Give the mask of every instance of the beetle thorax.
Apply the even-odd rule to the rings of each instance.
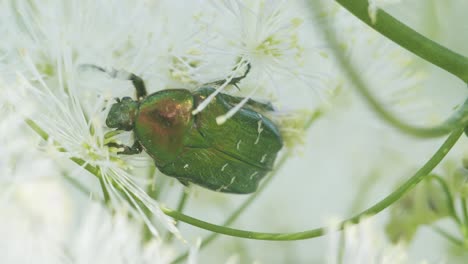
[[[163,90],[148,96],[141,102],[139,108],[135,123],[135,136],[149,155],[154,159],[157,165],[163,165],[175,159],[181,152],[185,146],[185,142],[193,124],[193,118],[192,114],[193,106],[193,95],[187,90]]]
[[[120,100],[116,100],[118,101],[112,105],[107,117],[106,121],[106,125],[110,128],[116,128],[119,130],[123,130],[128,131],[132,130],[134,126],[135,118],[138,108],[138,102],[134,101],[129,97],[124,97]]]

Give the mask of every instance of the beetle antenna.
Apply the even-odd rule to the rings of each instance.
[[[238,77],[232,78],[232,79],[229,84],[233,85],[234,86],[238,89],[240,90],[238,86],[237,85],[242,79],[246,78],[246,77],[249,73],[251,69],[251,65],[250,62],[247,62],[246,67],[247,67],[246,70],[243,75]]]
[[[91,69],[95,70],[100,71],[107,74],[108,76],[112,78],[126,80],[130,80],[130,76],[132,74],[125,71],[120,71],[115,69],[109,70],[107,70],[104,68],[103,67],[92,64],[82,64],[78,66],[83,69]]]
[[[246,65],[246,70],[243,75],[238,77],[234,77],[229,80],[228,85],[232,85],[236,87],[239,91],[241,89],[238,87],[238,83],[248,75],[251,69],[251,65],[250,62],[247,62]],[[211,84],[220,85],[224,84],[227,80],[220,80],[219,81],[211,82],[213,83]],[[235,71],[236,73],[240,66],[237,66],[233,68],[234,73]]]
[[[91,69],[100,71],[106,73],[108,73],[107,70],[106,70],[102,67],[92,64],[81,64],[77,67],[79,67],[79,69]]]

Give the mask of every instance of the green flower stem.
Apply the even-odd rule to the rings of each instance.
[[[109,194],[102,181],[102,176],[100,171],[99,168],[90,165],[85,161],[79,158],[73,157],[69,159],[74,162],[78,165],[82,167],[92,174],[96,176],[99,179],[100,183],[103,193],[104,199],[107,205],[110,200]],[[43,140],[47,141],[49,137],[47,133],[38,126],[34,121],[30,119],[26,119],[25,121],[27,125],[40,136]],[[59,145],[57,149],[61,152],[65,152],[66,150],[61,147]]]
[[[99,180],[103,195],[104,199],[104,201],[106,205],[110,203],[110,196],[108,191],[103,180],[103,177],[99,177]]]
[[[92,198],[93,199],[97,199],[97,196],[92,193],[87,187],[77,180],[67,174],[63,174],[63,175],[65,179],[69,184],[73,186],[79,191],[85,195]]]
[[[34,131],[45,141],[47,141],[49,137],[47,133],[38,126],[34,121],[30,119],[26,119],[25,122],[30,128]]]
[[[147,186],[146,191],[149,196],[154,200],[158,200],[166,186],[167,185],[168,185],[166,177],[162,176],[160,172],[156,173],[156,168],[154,164],[152,164],[155,173],[152,174],[152,176],[151,183]]]
[[[438,182],[447,198],[448,207],[450,215],[455,221],[458,225],[461,228],[463,224],[457,213],[455,208],[454,199],[446,182],[443,178],[437,175],[431,173],[430,178]]]
[[[458,111],[441,124],[433,127],[421,127],[412,125],[401,120],[395,115],[388,111],[371,92],[366,85],[364,80],[360,76],[353,68],[349,61],[344,55],[333,32],[330,28],[322,28],[322,32],[333,50],[342,69],[347,76],[352,82],[371,108],[376,112],[378,116],[394,127],[406,133],[414,136],[423,138],[438,137],[448,134],[460,125],[464,126],[468,125],[468,99]],[[356,10],[360,10],[363,8],[367,10],[367,0],[360,0],[356,1],[337,1],[346,6],[351,5],[350,2],[357,3],[353,5],[359,5],[366,4]],[[310,7],[311,11],[316,13],[318,15],[318,10],[321,10],[320,3],[315,3],[315,6]],[[365,16],[368,17],[367,11],[366,12]],[[468,70],[468,65],[466,69]]]
[[[376,23],[372,23],[369,16],[368,9],[368,0],[335,0],[341,5],[361,20],[380,33],[407,50],[458,77],[466,83],[468,83],[468,58],[455,52],[450,50],[443,46],[425,37],[396,19],[382,10],[378,10]]]
[[[152,179],[146,188],[146,192],[149,194],[150,194],[154,195],[150,197],[152,197],[155,199],[159,197],[159,190],[156,190],[155,181],[154,181],[156,177],[155,173],[156,171],[156,167],[154,164],[154,162],[151,162],[151,164],[148,169],[147,175],[147,179]]]
[[[94,175],[99,179],[100,184],[103,194],[104,201],[107,206],[110,202],[110,197],[106,187],[105,186],[102,175],[100,171],[99,167],[95,167],[91,165],[87,164],[87,162],[79,158],[73,157],[69,158],[71,160],[81,167],[82,167],[89,172]]]
[[[463,129],[459,128],[453,132],[437,151],[425,165],[412,177],[395,191],[382,200],[366,210],[344,221],[339,226],[339,230],[349,223],[358,223],[361,218],[365,216],[370,216],[378,213],[392,204],[413,188],[431,172],[440,162],[457,141],[462,134]],[[325,227],[318,228],[301,232],[293,233],[264,233],[241,230],[229,228],[208,223],[200,220],[180,213],[171,209],[162,207],[163,212],[177,220],[208,230],[219,233],[233,236],[253,239],[285,241],[307,239],[324,235],[326,230]],[[98,178],[102,177],[98,168],[85,163],[82,159],[76,158],[71,158],[72,161],[83,167]],[[31,120],[26,120],[30,127],[44,139],[48,139],[48,135],[36,124]]]
[[[183,210],[185,207],[187,200],[187,199],[189,196],[187,191],[184,187],[184,189],[182,189],[182,193],[176,210],[179,211],[183,211]],[[176,226],[179,224],[177,221]]]
[[[437,151],[422,168],[418,170],[415,174],[397,189],[389,195],[371,207],[356,215],[348,219],[341,222],[339,226],[340,231],[346,225],[350,223],[358,223],[361,218],[374,215],[382,211],[391,205],[412,189],[430,173],[440,162],[454,145],[462,134],[464,129],[458,128],[450,135]],[[322,236],[326,233],[326,227],[322,227],[306,231],[290,233],[264,233],[230,228],[209,223],[189,216],[168,208],[161,208],[166,214],[176,219],[197,227],[218,233],[236,237],[260,240],[270,240],[281,241],[302,240]]]
[[[464,225],[462,229],[462,230],[465,240],[468,244],[468,211],[467,198],[463,197],[461,197],[461,202],[462,210],[464,218]]]
[[[354,72],[348,72],[351,79],[356,86],[357,89],[366,100],[370,106],[381,118],[394,127],[412,136],[423,138],[430,138],[443,136],[451,132],[456,127],[461,125],[464,126],[468,125],[468,100],[466,100],[461,108],[445,121],[439,125],[431,127],[418,127],[403,121],[383,107],[381,103],[374,97],[370,91],[364,84],[363,80]]]
[[[157,190],[153,184],[153,181],[151,181],[146,188],[146,193],[151,197],[156,200],[159,194],[159,187]],[[153,237],[153,235],[147,225],[143,225],[142,227],[143,237],[143,242],[145,243],[150,241]],[[155,176],[155,174],[156,168],[154,164],[150,164],[152,165],[148,167],[147,178],[150,179]],[[150,213],[149,209],[145,207],[142,208],[143,212],[144,211],[145,215],[149,215]]]
[[[182,212],[186,204],[186,203],[188,196],[187,189],[186,191],[184,187],[184,189],[182,189],[182,192],[176,209],[178,212]],[[166,242],[171,242],[174,236],[173,233],[169,232],[166,237]],[[179,222],[176,222],[175,225],[178,226]]]
[[[462,247],[464,244],[464,242],[456,237],[449,233],[445,230],[441,228],[436,226],[432,226],[433,231],[434,231],[451,242],[457,246],[458,246]]]
[[[343,229],[346,224],[351,223],[358,223],[361,218],[365,216],[370,216],[378,213],[392,204],[413,188],[422,180],[437,166],[457,141],[463,132],[463,128],[458,128],[452,133],[427,163],[419,170],[407,181],[396,190],[378,203],[364,211],[344,221],[339,225],[339,229]],[[205,222],[200,220],[180,213],[169,208],[161,207],[164,212],[175,219],[204,229],[223,234],[228,235],[253,239],[285,241],[308,239],[324,235],[326,230],[325,227],[318,228],[301,232],[291,233],[264,233],[241,230],[224,227]],[[98,168],[85,163],[82,159],[76,158],[71,158],[72,161],[83,167],[98,178],[102,177]],[[45,140],[49,139],[47,133],[45,132],[31,120],[26,120],[28,125]]]

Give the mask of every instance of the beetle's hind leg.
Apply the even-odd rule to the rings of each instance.
[[[189,181],[182,179],[177,179],[180,183],[186,187],[188,187],[190,185]]]
[[[261,102],[251,99],[249,99],[246,103],[245,105],[254,109],[258,109],[258,110],[267,112],[276,111],[271,103],[272,102]],[[242,102],[244,99],[243,97],[239,97],[233,96],[226,94],[221,94],[220,96],[232,107]]]
[[[114,148],[121,148],[124,150],[122,151],[117,152],[117,154],[132,155],[141,153],[143,149],[141,145],[138,141],[134,141],[136,142],[131,146],[124,145],[122,144],[118,144],[114,142],[113,142],[106,144],[106,146]]]
[[[135,88],[136,90],[136,94],[138,102],[139,101],[145,97],[146,97],[147,93],[146,87],[144,82],[142,78],[137,75],[123,70],[119,70],[113,69],[110,71],[107,70],[102,67],[96,65],[90,64],[83,64],[79,66],[83,68],[88,68],[106,73],[112,78],[114,78],[126,80],[130,80]]]
[[[251,65],[252,64],[248,63],[246,65],[246,70],[242,76],[232,78],[228,83],[228,85],[232,85],[239,89],[239,88],[237,85],[239,82],[247,76],[251,69]],[[218,81],[212,82],[212,84],[219,85],[223,85],[227,80],[228,79],[224,79]]]

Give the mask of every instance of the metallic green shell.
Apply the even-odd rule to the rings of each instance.
[[[191,111],[210,94],[215,91],[211,87],[203,87],[192,93],[186,90],[166,90],[150,95],[142,101],[135,125],[135,135],[146,151],[154,160],[159,170],[169,176],[175,177],[184,183],[194,183],[216,191],[234,193],[250,193],[256,190],[259,182],[272,168],[278,152],[282,147],[282,138],[276,126],[267,118],[259,113],[258,102],[252,101],[245,106],[223,125],[216,124],[216,117],[224,114],[242,99],[224,94],[218,94],[208,106],[199,114],[192,116]]]
[[[139,141],[146,152],[154,159],[157,166],[163,166],[177,158],[183,150],[185,146],[185,139],[187,134],[192,127],[193,123],[193,117],[191,113],[193,106],[193,95],[187,90],[172,89],[170,90],[164,90],[150,95],[143,100],[140,104],[139,111],[135,120],[134,130],[135,138]]]

